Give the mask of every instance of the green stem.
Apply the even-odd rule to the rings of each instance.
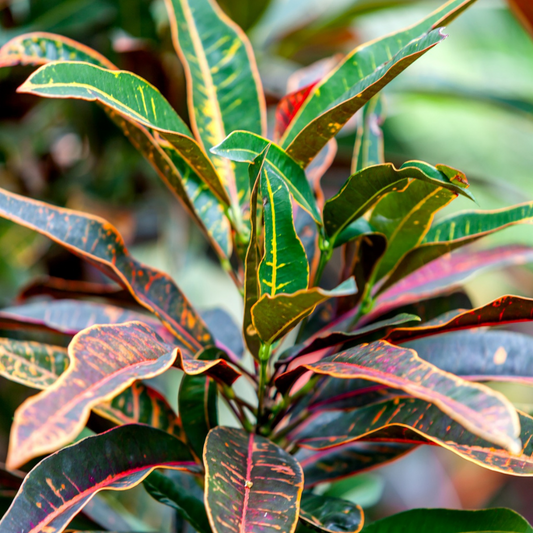
[[[264,406],[266,394],[266,390],[268,385],[268,364],[271,353],[271,344],[261,344],[259,352],[259,375],[258,398],[257,419],[256,432],[259,430],[264,416]]]

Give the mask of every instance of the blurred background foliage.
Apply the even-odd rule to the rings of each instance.
[[[386,160],[398,164],[414,159],[453,166],[465,172],[481,209],[494,209],[533,199],[533,41],[527,29],[533,30],[531,0],[512,0],[514,13],[504,0],[480,0],[447,30],[451,37],[417,62],[386,89],[386,119],[383,124]],[[170,273],[198,308],[223,307],[240,321],[242,303],[234,287],[212,259],[202,235],[190,224],[180,205],[167,195],[158,177],[98,107],[86,102],[43,99],[15,93],[31,70],[19,67],[0,71],[0,186],[42,200],[99,215],[114,223],[137,258]],[[220,0],[219,5],[249,34],[256,52],[272,119],[279,100],[294,83],[293,74],[313,76],[334,66],[337,57],[361,43],[413,23],[443,2],[426,0]],[[0,0],[0,45],[16,35],[30,31],[54,32],[76,39],[101,52],[121,68],[139,74],[158,87],[186,121],[184,72],[173,49],[163,0]],[[508,478],[459,460],[444,451],[423,447],[399,462],[328,488],[329,493],[359,502],[375,517],[413,507],[461,507],[510,506],[533,522],[532,479]],[[48,276],[102,282],[101,274],[39,235],[2,220],[0,224],[0,306],[12,305],[22,288],[36,278]],[[533,297],[533,272],[526,266],[476,277],[465,289],[475,306],[508,292]],[[339,188],[349,174],[357,121],[352,121],[340,132],[336,159],[322,181],[326,194]],[[161,521],[134,522],[127,509],[138,508],[139,490],[100,499],[98,504],[114,507],[126,526],[137,531],[163,526]],[[28,392],[15,384],[0,381],[0,448],[4,449],[13,410]],[[533,243],[533,234],[527,225],[500,232],[494,241]],[[532,412],[533,396],[528,389],[504,388],[514,402]],[[451,209],[472,208],[459,198]]]

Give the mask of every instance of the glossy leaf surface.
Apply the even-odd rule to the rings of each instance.
[[[218,145],[211,149],[211,152],[237,162],[251,163],[269,146],[265,168],[284,181],[296,201],[307,211],[311,214],[316,222],[320,223],[321,219],[312,190],[302,167],[281,148],[264,138],[245,131],[234,131]]]
[[[413,161],[405,163],[399,170],[389,163],[367,168],[351,176],[337,194],[326,202],[324,209],[324,224],[328,235],[334,239],[352,222],[361,216],[381,198],[386,194],[394,190],[401,190],[407,185],[406,178],[413,178],[446,188],[454,192],[468,196],[461,181],[455,180],[462,185],[454,184],[445,173],[427,164]]]
[[[380,520],[364,528],[364,533],[394,533],[400,531],[407,533],[421,531],[430,531],[434,533],[473,533],[478,532],[521,533],[532,533],[533,529],[526,520],[512,510],[503,508],[470,511],[464,510],[436,509],[416,509],[403,512]]]
[[[203,347],[201,345],[212,343],[211,337],[201,319],[169,276],[139,263],[129,255],[123,240],[114,227],[102,219],[65,209],[56,207],[0,190],[0,216],[30,228],[49,237],[92,264],[129,290],[139,303],[157,315],[179,339],[183,347],[194,353]]]
[[[249,434],[242,430],[218,426],[209,433],[204,450],[204,460],[206,471],[206,505],[211,526],[216,533],[258,533],[281,532],[292,533],[296,527],[303,484],[303,475],[300,465],[292,456],[270,441],[258,435]]]
[[[138,484],[155,468],[160,467],[195,471],[196,469],[184,444],[166,433],[146,426],[130,425],[116,428],[97,436],[89,437],[46,458],[35,467],[25,479],[11,507],[0,522],[0,532],[5,533],[16,531],[26,533],[36,533],[42,531],[53,533],[63,531],[70,521],[90,500],[99,490],[124,490]]]
[[[364,522],[364,517],[362,508],[356,504],[341,499],[307,493],[303,493],[299,518],[303,524],[311,529],[321,532],[332,533],[342,532],[351,533],[358,533],[362,529]]]
[[[362,113],[361,122],[358,126],[356,134],[356,138],[352,160],[351,173],[355,173],[367,167],[385,163],[383,136],[381,126],[384,119],[384,104],[382,95],[378,94],[365,105]]]
[[[305,290],[301,290],[292,294],[281,294],[271,297],[267,294],[261,297],[252,308],[252,321],[255,329],[263,342],[270,344],[283,336],[314,310],[317,305],[328,299],[354,294],[357,290],[354,280],[351,278],[333,290],[329,291],[316,287]]]
[[[94,326],[77,335],[69,346],[70,366],[51,387],[39,394],[28,399],[17,409],[11,432],[7,463],[10,468],[16,468],[26,463],[29,459],[54,451],[72,440],[84,426],[89,416],[90,409],[102,401],[109,400],[132,384],[136,379],[154,377],[162,373],[173,365],[177,352],[163,342],[157,334],[141,323],[132,322],[124,325],[114,326]]]
[[[521,448],[517,439],[520,429],[516,412],[508,400],[502,395],[486,387],[468,382],[451,374],[444,372],[419,358],[415,351],[396,347],[384,341],[377,341],[366,345],[362,345],[324,358],[317,362],[303,365],[278,377],[275,383],[282,392],[286,392],[299,376],[303,375],[307,370],[341,379],[365,379],[404,391],[416,397],[432,402],[449,416],[457,420],[471,431],[508,449],[515,452]]]
[[[262,86],[251,46],[244,32],[225,15],[215,3],[208,0],[166,0],[174,44],[186,73],[188,89],[188,106],[194,132],[206,151],[218,144],[232,131],[242,129],[259,134],[266,132],[266,114]],[[247,166],[241,165],[237,167],[226,160],[213,156],[214,163],[233,202],[244,202],[248,186]]]
[[[533,448],[531,436],[533,429],[533,418],[519,412],[522,446],[513,454],[471,433],[458,423],[440,412],[435,405],[418,399],[398,397],[387,401],[360,408],[350,412],[325,413],[315,424],[305,429],[301,436],[301,445],[313,449],[327,449],[359,440],[369,440],[390,441],[411,444],[431,443],[441,446],[478,465],[495,471],[522,476],[533,476]]]
[[[261,295],[274,297],[281,294],[296,292],[307,288],[309,281],[309,267],[304,248],[295,230],[293,218],[293,212],[289,190],[283,181],[275,173],[271,173],[264,167],[261,173],[260,184],[263,203],[264,233],[264,255],[259,265],[259,282]]]

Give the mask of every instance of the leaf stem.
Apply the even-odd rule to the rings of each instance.
[[[259,352],[259,378],[258,399],[257,418],[256,433],[261,426],[264,414],[264,406],[267,386],[268,384],[268,364],[271,353],[271,345],[262,343]]]
[[[304,421],[311,416],[312,412],[306,409],[304,409],[297,415],[293,421],[281,429],[276,433],[273,434],[271,438],[274,442],[284,437],[299,426]]]

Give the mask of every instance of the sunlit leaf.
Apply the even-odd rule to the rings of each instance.
[[[364,520],[363,510],[360,506],[342,499],[308,493],[304,493],[302,497],[300,513],[299,518],[302,524],[313,530],[321,532],[330,533],[344,532],[349,533],[358,533],[363,528]]]

